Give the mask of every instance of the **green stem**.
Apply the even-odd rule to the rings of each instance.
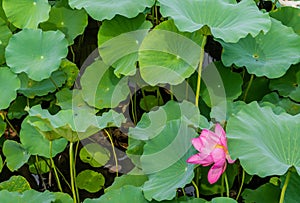
[[[224,172],[223,176],[224,174],[224,178],[226,187],[226,196],[229,197],[229,186],[226,172]]]
[[[107,134],[112,146],[112,149],[115,161],[116,169],[116,175],[118,178],[118,162],[115,150],[114,144],[111,136],[109,132],[105,129],[104,130],[106,134]]]
[[[1,113],[2,119],[4,117],[3,121],[4,119],[6,122],[14,132],[15,132],[18,137],[19,137],[19,135],[17,131],[10,122],[7,118],[7,116],[3,113]]]
[[[194,181],[192,181],[192,183],[195,189],[196,193],[196,198],[199,198],[200,194],[199,196],[199,191],[198,187]]]
[[[207,40],[207,36],[205,35],[204,34],[201,46],[200,57],[200,59],[198,67],[198,73],[197,86],[195,100],[195,104],[198,108],[199,103],[200,89],[201,81],[202,65],[203,67],[204,55],[205,53],[204,48]]]
[[[253,74],[252,74],[249,82],[247,86],[243,100],[244,101],[246,101],[246,99],[248,95],[248,93],[253,82],[254,76]]]
[[[52,153],[53,143],[52,141],[48,142],[50,143],[50,150],[49,154],[50,152],[50,156],[51,168],[53,169],[55,176],[58,187],[61,193],[62,192],[63,192],[60,181],[58,175],[54,161],[52,157]]]
[[[279,0],[275,0],[272,6],[272,12],[274,10],[276,5],[278,1]]]
[[[145,106],[147,112],[150,110],[148,106],[146,95],[144,90],[142,88],[141,90],[144,100],[143,99]]]
[[[72,62],[75,63],[75,53],[72,46],[70,46],[70,50],[72,54]]]
[[[237,195],[236,200],[238,201],[239,198],[244,184],[245,176],[245,172],[243,168],[242,169],[242,181]]]
[[[70,171],[71,185],[72,192],[73,198],[73,203],[77,203],[77,197],[75,188],[75,184],[74,169],[73,170],[74,164],[74,159],[73,161],[74,157],[73,146],[73,142],[70,142],[69,151],[69,158],[70,164],[69,162],[70,167]]]
[[[290,170],[289,170],[286,177],[284,184],[282,188],[280,196],[280,200],[279,203],[283,203],[284,201],[285,194],[290,178],[291,174]]]

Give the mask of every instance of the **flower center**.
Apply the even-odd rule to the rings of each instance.
[[[218,144],[217,145],[216,143],[215,148],[220,148],[224,150],[226,154],[229,154],[227,148],[225,148],[225,146]]]

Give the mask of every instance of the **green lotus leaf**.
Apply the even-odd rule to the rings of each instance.
[[[290,68],[283,77],[276,79],[271,80],[270,83],[270,89],[278,91],[281,96],[288,97],[293,100],[297,102],[300,102],[300,64],[299,64]]]
[[[30,28],[34,29],[37,28],[39,23],[45,21],[49,18],[50,5],[49,5],[47,0],[13,0],[15,1],[7,0],[3,0],[3,8],[8,19],[13,25],[19,28]]]
[[[20,136],[21,143],[30,154],[35,155],[43,156],[47,158],[50,158],[50,142],[48,138],[46,137],[34,127],[29,124],[36,121],[40,121],[41,120],[35,117],[26,117],[22,123],[21,127]],[[59,138],[61,139],[54,139],[52,142],[52,157],[55,157],[56,155],[64,150],[67,144],[67,140],[63,138]]]
[[[27,98],[24,96],[17,96],[17,98],[10,104],[7,115],[9,119],[13,119],[15,118],[19,119],[23,116],[27,114],[28,113],[24,110],[27,104]]]
[[[240,67],[245,66],[249,73],[254,74],[257,76],[265,76],[269,78],[277,78],[282,76],[289,69],[290,65],[298,63],[300,60],[299,56],[300,54],[300,37],[290,28],[283,25],[278,21],[272,18],[272,24],[271,28],[269,32],[265,34],[261,33],[254,38],[249,35],[245,38],[234,44],[232,43],[225,43],[220,41],[223,47],[222,60],[225,66],[229,66],[233,64],[233,63]]]
[[[55,91],[65,83],[66,79],[66,74],[62,71],[58,70],[58,71],[53,72],[50,77],[41,81],[36,81],[32,80],[24,73],[19,74],[19,78],[21,82],[21,88],[19,88],[18,92],[23,94],[24,95],[29,98],[33,98],[36,96],[42,96]]]
[[[8,108],[10,104],[17,96],[17,90],[20,88],[21,84],[19,79],[16,74],[13,73],[9,68],[5,67],[0,67],[0,90],[3,96],[2,97],[0,101],[0,109],[4,109]]]
[[[39,192],[35,190],[29,190],[22,192],[24,193],[14,192],[10,192],[6,190],[1,190],[0,193],[0,201],[3,202],[8,203],[27,202],[36,202],[51,203],[55,201],[55,197],[53,193],[47,190],[44,192]]]
[[[0,18],[0,65],[4,63],[5,63],[5,48],[7,45],[11,36],[12,36],[12,32],[10,30],[7,26],[5,21],[4,20]]]
[[[110,159],[110,154],[109,150],[100,145],[96,143],[85,144],[84,146],[80,151],[79,156],[82,161],[89,164],[93,167],[100,167],[105,165]]]
[[[66,37],[69,42],[69,44],[73,44],[74,42],[73,40],[79,35],[83,33],[88,23],[88,17],[86,13],[83,9],[79,10],[74,10],[63,7],[57,7],[55,6],[51,8],[49,20],[45,22],[40,24],[40,27],[44,30],[59,30],[63,32],[66,36]]]
[[[120,102],[126,99],[129,94],[128,79],[127,77],[121,78],[117,78],[114,73],[112,68],[103,63],[102,61],[98,60],[88,67],[83,74],[80,81],[81,82],[83,98],[89,105],[100,109],[107,108],[113,108],[117,106]]]
[[[240,74],[233,72],[228,68],[224,67],[221,62],[215,62],[208,65],[202,72],[202,81],[200,94],[203,100],[209,107],[216,106],[218,103],[226,101],[232,101],[237,98],[241,95],[242,91],[243,80]]]
[[[142,42],[148,31],[152,26],[150,22],[145,20],[145,14],[141,14],[136,17],[131,19],[118,15],[113,19],[108,21],[104,21],[99,30],[98,35],[98,43],[99,51],[103,61],[107,64],[115,68],[114,74],[118,75],[122,74],[125,75],[134,75],[136,71],[136,63],[138,59],[138,50]]]
[[[299,36],[300,34],[300,23],[299,25],[300,17],[300,11],[298,8],[288,7],[281,7],[277,9],[271,12],[270,11],[270,16],[282,22],[282,24],[292,28]]]
[[[3,148],[3,154],[4,154],[6,158],[7,166],[11,171],[14,171],[18,169],[25,164],[28,160],[30,156],[29,152],[19,143],[18,143],[15,141],[10,140],[6,140],[4,143]]]
[[[100,173],[90,170],[84,170],[79,173],[76,178],[76,183],[79,189],[83,189],[88,191],[89,192],[94,193],[99,191],[104,185],[105,181],[105,177]]]
[[[280,190],[280,188],[275,186],[274,185],[270,183],[267,183],[263,185],[254,190],[249,189],[245,189],[243,193],[242,194],[243,200],[244,198],[245,203],[254,203],[252,202],[258,203],[275,202],[279,202]]]
[[[223,123],[229,119],[229,117],[230,117],[236,114],[246,103],[242,101],[234,101],[236,102],[228,101],[224,101],[224,103],[220,103],[219,105],[214,106],[211,108],[210,117],[221,123]]]
[[[184,79],[189,77],[196,69],[199,63],[200,49],[200,45],[202,40],[202,36],[200,32],[188,33],[183,33],[179,31],[171,20],[162,23],[154,28],[144,39],[140,48],[139,57],[140,72],[144,81],[153,86],[154,86],[160,83],[168,83],[174,85],[181,83]]]
[[[280,98],[278,94],[274,92],[271,93],[266,95],[265,96],[261,101],[261,106],[267,105],[271,106],[274,112],[279,112],[279,114],[285,111],[286,112],[292,115],[295,115],[300,113],[300,104],[293,101],[288,98]]]
[[[154,0],[122,0],[122,3],[118,0],[88,0],[84,1],[78,0],[69,0],[69,4],[72,8],[76,8],[79,9],[84,8],[91,17],[96,20],[101,21],[105,19],[111,20],[114,16],[118,14],[129,18],[132,18],[136,16],[145,10],[145,8],[150,7],[154,4]]]
[[[0,183],[0,190],[7,190],[11,192],[17,192],[21,193],[27,190],[30,190],[31,188],[27,180],[22,176],[11,176],[8,180]]]
[[[50,170],[51,162],[50,164],[50,159],[46,159],[43,157],[37,157],[37,159],[31,157],[28,162],[29,167],[29,171],[33,174],[44,174],[49,172]]]
[[[258,35],[260,31],[267,32],[270,28],[270,18],[267,13],[264,14],[259,11],[254,1],[250,0],[245,0],[238,3],[232,1],[216,0],[188,0],[183,2],[180,0],[168,1],[170,0],[159,0],[161,6],[160,10],[163,16],[172,18],[180,31],[194,32],[205,26],[209,27],[212,34],[215,38],[221,39],[226,42],[236,43],[240,39],[246,37],[247,34],[254,36]]]
[[[227,131],[228,147],[231,158],[235,159],[238,158],[242,166],[249,175],[256,174],[261,177],[273,175],[283,175],[290,167],[294,166],[300,175],[300,155],[299,151],[300,137],[300,128],[298,127],[300,123],[300,115],[292,116],[286,113],[278,115],[275,114],[270,107],[259,107],[256,101],[244,106],[236,115],[229,118],[226,129]]]
[[[2,1],[4,0],[0,0],[0,6],[1,4],[0,9],[0,18],[3,18],[1,19],[7,21],[7,18],[4,11],[2,7]]]
[[[60,65],[60,70],[62,70],[67,76],[66,87],[70,88],[73,87],[74,84],[76,79],[77,79],[79,71],[79,68],[73,63],[66,59],[63,59]]]
[[[106,202],[113,203],[120,203],[120,198],[121,196],[122,202],[129,202],[144,203],[148,203],[148,202],[144,197],[144,196],[140,187],[136,187],[131,185],[125,185],[125,186],[115,190],[111,190],[103,195],[99,198],[95,199],[85,199],[84,203],[108,203]]]
[[[67,47],[68,43],[65,38],[64,34],[59,31],[50,31],[44,32],[39,29],[35,30],[29,29],[25,29],[11,36],[5,53],[7,65],[10,67],[13,72],[18,73],[25,72],[29,78],[36,81],[40,81],[50,77],[51,73],[58,69],[62,59],[67,55],[68,51]]]

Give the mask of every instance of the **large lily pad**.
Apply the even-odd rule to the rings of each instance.
[[[154,28],[144,39],[140,48],[139,57],[140,72],[144,81],[153,86],[162,83],[168,83],[174,85],[181,83],[184,79],[190,77],[197,67],[199,62],[200,50],[201,50],[200,45],[202,41],[202,36],[200,32],[188,33],[179,32],[172,20],[168,21],[164,22]]]
[[[96,20],[101,21],[105,19],[109,20],[113,18],[117,14],[130,18],[137,16],[139,12],[140,13],[144,11],[146,7],[150,7],[154,4],[154,0],[122,0],[122,3],[118,0],[88,0],[84,1],[80,0],[69,0],[69,4],[72,8],[76,8],[79,9],[84,8],[91,17]]]
[[[299,8],[289,7],[281,7],[271,12],[270,11],[270,16],[282,22],[282,24],[283,24],[289,27],[292,27],[296,34],[300,35],[300,10]]]
[[[0,190],[7,190],[11,192],[19,192],[21,193],[27,190],[29,190],[31,189],[30,185],[26,179],[22,176],[11,176],[8,180],[0,183]]]
[[[22,193],[16,192],[10,192],[6,190],[1,190],[0,193],[0,201],[3,202],[8,203],[27,202],[36,202],[51,203],[55,201],[55,195],[47,190],[46,191],[42,193],[35,190],[28,190]]]
[[[8,27],[7,28],[6,22],[2,19],[0,17],[0,65],[4,63],[5,63],[5,48],[7,45],[9,40],[12,35],[12,33]]]
[[[175,0],[171,1],[167,0],[159,0],[161,6],[160,10],[163,16],[167,16],[173,18],[177,27],[181,31],[193,32],[201,28],[206,25],[210,28],[212,35],[217,38],[221,39],[226,42],[236,43],[240,39],[245,37],[249,32],[252,36],[256,36],[260,31],[267,32],[270,28],[270,22],[268,14],[260,12],[255,4],[255,2],[251,0],[244,0],[238,3],[232,3],[236,1],[212,0],[185,0],[187,1]]]
[[[47,158],[50,158],[50,141],[40,132],[34,127],[29,124],[29,122],[32,122],[40,120],[34,117],[28,117],[26,118],[25,118],[22,124],[20,134],[20,139],[22,144],[30,154],[35,155],[43,156]],[[67,144],[67,140],[63,138],[59,138],[61,139],[56,139],[52,141],[52,157],[55,157],[56,155],[64,150]]]
[[[170,200],[176,195],[176,188],[180,188],[183,187],[193,179],[193,170],[194,166],[185,162],[191,154],[195,152],[191,145],[191,139],[197,135],[196,131],[190,126],[198,127],[204,123],[200,123],[201,117],[198,108],[191,103],[184,101],[180,104],[172,101],[161,107],[157,110],[144,115],[135,128],[131,128],[129,132],[129,136],[137,140],[144,140],[143,150],[142,154],[136,154],[136,156],[140,157],[142,171],[148,176],[149,180],[145,182],[143,189],[144,195],[149,201],[153,199],[160,201],[165,199]],[[131,153],[130,157],[134,157]]]
[[[3,8],[8,19],[13,25],[19,28],[33,28],[33,29],[37,28],[38,24],[41,22],[46,21],[49,17],[50,5],[49,5],[47,0],[13,0],[15,1],[7,0],[3,0]]]
[[[32,80],[24,73],[19,74],[19,78],[21,82],[21,88],[19,88],[18,92],[23,94],[24,95],[29,98],[33,98],[36,96],[41,96],[46,95],[51,92],[53,92],[63,85],[66,80],[66,74],[62,71],[58,70],[58,71],[53,72],[50,77],[41,81],[36,81]]]
[[[276,79],[270,81],[270,89],[273,90],[277,90],[281,96],[288,97],[297,102],[300,102],[300,64],[297,65],[292,67],[291,67],[283,77]]]
[[[109,21],[104,21],[99,30],[98,35],[98,43],[99,51],[103,61],[107,64],[115,68],[115,74],[117,75],[121,74],[126,75],[134,75],[136,71],[136,63],[138,59],[138,50],[142,42],[148,31],[152,26],[150,22],[145,20],[145,14],[141,14],[136,17],[132,19],[127,18],[122,16],[117,16]]]
[[[25,72],[28,76],[30,78],[36,81],[40,81],[50,77],[51,73],[58,69],[62,59],[67,55],[68,51],[67,47],[68,43],[65,38],[64,34],[59,31],[50,31],[44,32],[39,29],[35,30],[29,29],[24,29],[11,37],[8,45],[5,52],[7,65],[10,67],[13,72],[18,73]]]
[[[84,100],[90,105],[100,109],[107,108],[113,108],[117,106],[120,102],[126,99],[129,94],[128,79],[126,78],[117,78],[114,74],[113,69],[108,66],[100,60],[97,60],[91,65],[86,69],[80,80],[82,88],[82,92]]]
[[[300,175],[300,155],[299,151],[300,137],[300,115],[292,116],[286,113],[278,115],[275,114],[270,107],[260,107],[255,101],[249,104],[244,106],[236,115],[228,119],[227,126],[228,149],[230,154],[233,159],[239,158],[241,164],[247,173],[252,175],[256,174],[262,177],[273,175],[283,175],[290,167],[294,166]]]
[[[6,109],[10,104],[17,96],[17,91],[20,87],[21,85],[21,83],[17,75],[10,71],[10,69],[6,67],[0,67],[0,90],[2,95],[3,95],[0,100],[0,109]]]
[[[261,33],[254,38],[249,35],[245,38],[234,44],[221,42],[223,46],[222,59],[224,65],[229,66],[233,64],[233,63],[240,67],[245,66],[250,74],[254,74],[257,76],[266,76],[269,78],[277,78],[285,74],[285,73],[289,68],[292,64],[297,64],[300,60],[299,56],[300,54],[300,37],[290,28],[283,25],[278,21],[272,18],[272,24],[271,28],[269,32],[265,34]]]
[[[52,6],[50,13],[50,17],[47,22],[41,23],[40,26],[43,30],[59,30],[63,32],[66,36],[69,42],[69,44],[73,44],[73,41],[76,37],[84,32],[84,30],[88,23],[88,17],[86,13],[83,9],[79,10],[73,10],[68,8],[62,7],[58,7],[54,6],[53,8]]]

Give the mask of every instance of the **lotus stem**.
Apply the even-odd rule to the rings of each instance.
[[[237,195],[236,200],[238,201],[239,198],[244,184],[245,176],[245,172],[243,168],[242,169],[242,181]]]
[[[196,193],[196,198],[199,198],[199,191],[198,187],[194,181],[192,181],[192,183],[195,189]]]
[[[248,95],[248,93],[253,82],[254,76],[253,74],[252,74],[249,82],[247,86],[243,100],[244,101],[246,101],[246,99]]]
[[[226,196],[229,197],[229,187],[228,180],[226,172],[224,172],[224,175],[223,173],[225,182],[226,190]]]
[[[73,161],[74,157],[73,146],[73,142],[70,142],[69,149],[69,158],[70,170],[71,186],[73,198],[73,203],[77,203],[77,197],[75,188],[75,184],[74,169],[73,170],[74,164],[74,159]]]
[[[112,149],[115,161],[116,169],[116,175],[118,178],[118,162],[116,154],[115,149],[112,138],[109,132],[105,129],[104,130],[108,137],[111,143],[112,147]]]
[[[203,64],[205,51],[204,50],[205,44],[206,46],[207,36],[205,35],[204,34],[201,46],[200,55],[200,59],[198,67],[198,73],[197,86],[195,100],[195,104],[198,108],[199,104],[200,89],[201,81],[201,76]]]
[[[51,139],[49,143],[50,150],[49,154],[50,156],[51,168],[53,169],[55,176],[58,187],[61,193],[62,192],[63,192],[60,181],[58,175],[54,161],[52,157],[52,152],[53,142]]]
[[[280,200],[279,203],[283,203],[284,201],[285,194],[290,178],[291,174],[290,170],[289,170],[286,177],[284,184],[282,188],[280,196]]]

